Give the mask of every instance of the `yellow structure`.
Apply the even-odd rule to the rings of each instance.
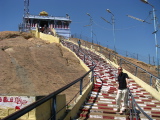
[[[38,14],[41,16],[48,16],[48,13],[45,11],[43,11]]]
[[[49,43],[60,43],[60,41],[59,37],[56,36],[56,33],[54,29],[51,31],[54,33],[54,37],[53,35],[45,34],[41,32],[38,31],[38,28],[36,28],[36,31],[32,31],[30,32],[36,36],[34,37],[40,38],[45,41]]]
[[[32,96],[0,96],[1,101],[0,102],[0,119],[5,117],[13,113],[34,102],[35,102],[38,97]],[[36,118],[36,111],[35,109],[31,111],[20,117],[19,120],[23,120],[21,119],[28,120],[35,120]]]

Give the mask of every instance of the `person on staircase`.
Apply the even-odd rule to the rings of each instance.
[[[77,43],[78,43],[79,48],[80,50],[81,44],[80,38]]]
[[[118,112],[123,113],[128,107],[128,92],[129,82],[128,78],[129,78],[127,73],[123,73],[123,69],[122,67],[118,67],[118,85],[117,89],[116,104],[116,112]],[[122,106],[121,105],[121,100],[123,101]]]
[[[77,43],[78,43],[78,53],[81,47],[81,43],[80,38]]]

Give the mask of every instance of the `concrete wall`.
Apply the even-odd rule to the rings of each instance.
[[[44,96],[0,96],[0,119],[1,119],[17,111],[34,102],[43,97]],[[51,117],[52,105],[52,99],[47,101],[46,102],[34,109],[17,119],[18,120],[47,120]],[[57,95],[56,100],[56,107],[57,105],[56,111],[58,111],[62,108],[63,108],[58,114],[57,115],[57,120],[63,117],[66,111],[66,107],[64,108],[63,107],[66,105],[66,96],[63,94],[59,94],[61,95]]]
[[[52,113],[52,99],[51,99],[47,101],[41,105],[36,108],[36,114],[35,118],[37,118],[34,120],[47,120],[51,117]],[[57,95],[56,98],[56,112],[58,112],[56,115],[56,118],[57,120],[62,118],[64,115],[66,111],[66,107],[64,107],[66,104],[66,98],[65,94],[59,94],[61,95]],[[60,112],[57,111],[61,110]]]
[[[38,32],[38,28],[36,31],[31,31],[32,34],[36,36],[34,37],[40,38],[45,41],[49,43],[60,43],[60,39],[57,37],[52,35],[41,33],[43,32]],[[55,33],[53,34],[56,34],[54,30],[51,30]]]
[[[49,100],[47,101],[41,105],[36,108],[35,109],[36,113],[35,114],[35,120],[48,120],[50,118],[51,114],[52,107],[51,109],[52,104],[52,100]]]
[[[17,111],[34,102],[35,102],[36,98],[37,97],[31,96],[0,96],[0,118],[3,118]],[[26,114],[21,117],[20,118],[20,119],[31,120],[35,120],[35,110],[34,110],[30,111],[30,112]]]
[[[73,108],[71,108],[69,112],[65,118],[62,120],[67,120],[74,119],[79,111],[79,109],[83,104],[86,99],[86,98],[92,89],[93,87],[93,83],[90,83],[87,87],[82,93],[83,94],[79,96],[76,101],[75,106],[74,104]]]
[[[53,35],[46,34],[39,32],[39,38],[42,38],[40,39],[47,41],[45,42],[54,43],[60,43],[60,41],[58,37],[54,37]]]
[[[56,120],[59,120],[62,119],[66,113],[66,107],[63,107],[66,106],[66,95],[65,94],[61,94],[57,96],[57,98],[56,98],[56,110],[58,113],[56,114]],[[58,111],[59,111],[59,112]]]

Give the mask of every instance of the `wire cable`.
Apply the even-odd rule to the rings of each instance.
[[[119,29],[114,29],[117,30],[126,30],[137,27],[143,26],[143,24],[141,25],[131,26],[131,27]],[[114,30],[112,29],[106,28],[98,24],[94,21],[92,22],[96,24],[95,25],[99,26],[101,28],[108,30]]]

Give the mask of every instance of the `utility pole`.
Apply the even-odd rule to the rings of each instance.
[[[23,22],[23,30],[21,31],[26,32],[26,30],[30,28],[28,25],[29,21],[28,17],[29,19],[29,0],[24,0],[24,9]],[[28,22],[28,23],[27,24],[27,22]]]
[[[93,19],[91,15],[88,13],[87,14],[90,18],[90,23],[91,29],[91,33],[92,45],[93,47],[93,31],[92,27],[93,23]]]
[[[158,53],[158,47],[157,34],[157,30],[158,32],[156,24],[156,18],[155,9],[153,5],[151,4],[146,0],[141,0],[142,2],[151,6],[153,10],[152,13],[153,13],[154,27],[154,31],[155,32],[151,33],[155,35],[155,41],[156,53],[156,57],[157,67],[158,77],[160,78],[159,68],[159,64]]]

